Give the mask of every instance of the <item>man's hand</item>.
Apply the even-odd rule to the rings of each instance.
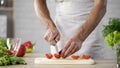
[[[46,27],[47,31],[44,37],[46,41],[48,41],[51,45],[55,45],[58,40],[59,42],[60,36],[60,35],[57,29],[56,28],[56,27],[50,16],[50,15],[46,2],[46,0],[34,0],[35,9],[37,14],[41,21],[44,25]]]
[[[48,28],[48,29],[44,36],[44,39],[52,45],[54,45],[59,41],[60,37],[60,35],[57,29],[55,28],[51,28],[53,29]]]
[[[61,55],[61,57],[65,58],[71,55],[76,52],[80,49],[82,45],[82,41],[80,40],[78,36],[74,36],[74,37],[68,40],[65,46],[62,50]]]

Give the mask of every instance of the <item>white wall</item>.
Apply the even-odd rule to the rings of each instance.
[[[43,38],[43,36],[45,32],[44,28],[43,27],[35,13],[33,3],[34,0],[14,0],[15,2],[15,37],[19,37],[23,39],[23,41],[28,40],[36,41],[36,45],[35,48],[36,48],[35,52],[45,53],[49,51],[50,50],[48,45]],[[105,23],[100,23],[102,24],[106,24],[108,22],[109,18],[114,17],[120,17],[120,8],[119,3],[120,5],[120,0],[108,0],[108,5],[107,12],[103,20],[101,21]],[[55,3],[48,2],[48,5],[51,12],[52,17],[54,18],[55,12],[54,13],[55,7]],[[51,4],[53,5],[50,5]]]
[[[7,37],[7,16],[5,15],[0,15],[0,37]]]

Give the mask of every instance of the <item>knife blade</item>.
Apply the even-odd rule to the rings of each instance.
[[[55,47],[56,52],[60,54],[61,55],[62,50],[61,48],[60,52],[57,45],[53,46]],[[54,39],[56,43],[58,42]]]
[[[59,51],[57,45],[53,46],[55,47],[57,53]]]
[[[59,51],[57,44],[55,47],[54,45],[54,49],[57,51],[54,53],[59,53],[59,55],[61,55],[62,49]]]
[[[61,56],[62,49],[58,52]]]

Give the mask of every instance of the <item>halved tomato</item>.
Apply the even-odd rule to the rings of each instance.
[[[61,57],[59,53],[55,53],[54,56],[55,58],[59,59]]]
[[[82,57],[82,59],[90,59],[92,57],[88,54],[83,54]]]
[[[48,53],[44,55],[46,56],[46,58],[50,59],[54,56],[52,54]]]
[[[71,56],[73,60],[74,58],[75,60],[79,59],[80,56],[71,55],[73,56]]]

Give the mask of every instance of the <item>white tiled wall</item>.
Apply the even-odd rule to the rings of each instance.
[[[43,27],[35,13],[33,3],[34,0],[14,0],[15,2],[15,37],[20,37],[24,40],[22,41],[26,40],[30,40],[35,41],[37,42],[35,48],[36,48],[35,52],[37,52],[44,53],[49,52],[50,48],[49,50],[48,42],[47,44],[43,38],[43,34],[44,36],[45,31]],[[108,0],[108,3],[107,12],[101,24],[107,24],[108,21],[110,17],[119,17],[120,19],[120,8],[119,3],[120,5],[120,0]],[[55,7],[55,3],[53,3],[49,2],[49,0],[48,1],[48,5],[51,13],[52,18],[54,18],[55,12],[54,13],[55,8],[53,7]],[[113,54],[109,54],[112,53],[112,50],[106,48],[106,51],[107,49],[109,53],[108,54],[109,55],[113,56],[111,55]],[[103,45],[106,45],[104,42]],[[103,40],[103,38],[100,39]]]
[[[0,37],[7,37],[7,16],[4,15],[0,15]]]

